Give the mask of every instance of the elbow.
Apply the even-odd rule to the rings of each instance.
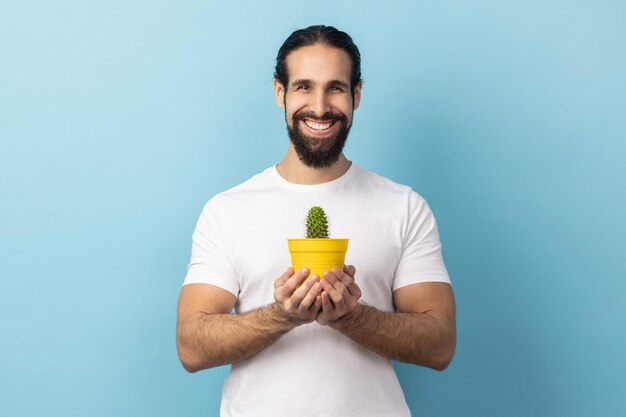
[[[447,348],[437,351],[431,351],[429,355],[419,354],[416,358],[415,356],[404,358],[392,358],[401,362],[411,363],[419,366],[423,366],[440,372],[446,370],[452,361],[454,354],[454,348],[451,349]]]
[[[454,332],[453,334],[441,341],[436,347],[434,346],[427,360],[421,364],[425,366],[439,372],[446,370],[452,362],[456,348],[456,338]]]
[[[179,333],[177,340],[177,350],[179,359],[184,369],[189,373],[195,373],[205,368],[200,365],[200,363],[197,358],[197,355],[189,348],[191,347],[186,346]]]
[[[430,367],[432,369],[441,372],[447,369],[450,364],[452,360],[452,356],[448,356],[450,357],[443,358],[432,363]]]
[[[453,340],[448,344],[442,348],[440,353],[433,362],[430,367],[435,370],[440,372],[446,370],[452,361],[455,351],[455,340]]]
[[[179,359],[184,369],[189,373],[195,373],[204,369],[210,368],[214,366],[206,363],[202,363],[191,355],[181,353],[181,350],[179,350]]]
[[[189,373],[195,373],[200,369],[198,369],[189,363],[184,361],[181,358],[181,363],[184,369]]]
[[[179,347],[178,353],[179,351],[179,359],[184,369],[189,373],[195,373],[199,371],[200,369],[188,355],[183,354],[180,348]]]
[[[195,373],[199,371],[223,365],[226,363],[221,363],[214,358],[207,356],[205,352],[202,352],[183,342],[182,340],[178,339],[177,342],[177,350],[179,359],[184,369],[189,373]]]
[[[189,373],[195,373],[202,370],[211,368],[216,367],[222,365],[222,364],[211,359],[203,356],[199,355],[199,352],[195,351],[189,347],[187,347],[179,342],[177,345],[178,356],[181,363],[184,369]]]
[[[189,354],[185,352],[184,348],[182,348],[179,343],[178,347],[178,353],[179,359],[184,369],[189,373],[195,373],[202,369],[195,363],[195,362]]]
[[[185,370],[189,373],[193,373],[192,374],[197,372],[201,369],[190,364],[185,362],[181,360],[182,365]]]
[[[446,333],[446,334],[442,339],[434,359],[435,359],[430,367],[435,370],[440,372],[446,370],[452,361],[455,353],[456,347],[456,326],[453,324]]]

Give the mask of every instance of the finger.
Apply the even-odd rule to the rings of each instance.
[[[334,306],[338,306],[344,299],[344,295],[335,288],[329,281],[329,279],[325,279],[320,282],[324,290],[328,295]],[[331,278],[332,280],[332,275]]]
[[[352,279],[336,268],[328,272],[328,275],[325,275],[325,279],[335,288],[335,290],[346,296],[350,295],[347,285],[342,282],[342,279],[349,283],[352,282]]]
[[[344,265],[343,271],[353,279],[355,279],[356,269],[353,265]]]
[[[361,297],[362,293],[359,286],[354,282],[353,282],[348,286],[348,290],[351,296],[357,298],[357,299]]]
[[[304,298],[311,289],[315,283],[319,280],[318,276],[314,274],[307,278],[305,278],[302,273],[296,283],[297,288],[293,292],[289,298],[289,300],[291,303],[299,308],[300,304]]]
[[[330,272],[337,277],[337,279],[344,283],[346,286],[350,284],[349,283],[354,281],[354,280],[353,276],[349,275],[345,270],[341,270],[338,268],[333,268]]]
[[[325,314],[329,315],[332,313],[333,307],[331,303],[330,298],[327,292],[323,291],[321,294],[321,299],[322,309]]]
[[[360,289],[354,280],[353,275],[352,276],[348,274],[337,269],[333,269],[332,271],[338,279],[338,280],[342,282],[348,291],[351,296],[356,296],[360,294]],[[354,271],[354,267],[350,267],[353,269]],[[352,270],[348,272],[353,272]]]
[[[346,287],[344,283],[339,280],[336,275],[339,270],[331,271],[325,276],[325,280],[321,281],[324,290],[329,296],[334,308],[339,311],[342,311],[347,308],[351,309],[354,304],[361,298],[361,291],[357,284],[347,275],[341,278],[351,283],[349,285],[350,288]]]
[[[307,310],[313,305],[316,300],[322,289],[320,282],[313,282],[309,290],[304,297],[300,303],[300,310]],[[302,285],[298,290],[302,289],[306,285]],[[306,281],[311,281],[310,279]]]
[[[292,267],[289,267],[283,275],[276,279],[274,284],[276,289],[277,288],[281,286],[284,285],[288,278],[292,276],[294,272]]]
[[[309,273],[309,270],[306,268],[302,268],[291,276],[285,283],[284,286],[290,289],[290,294],[292,294],[298,286],[302,283]]]
[[[313,310],[315,311],[319,311],[322,307],[322,298],[321,294],[320,294],[316,296],[315,301],[312,307]],[[320,287],[321,289],[321,285],[320,283]]]
[[[304,268],[288,278],[283,285],[277,288],[276,291],[282,299],[286,299],[292,297],[299,283],[303,281],[308,273],[308,269]]]

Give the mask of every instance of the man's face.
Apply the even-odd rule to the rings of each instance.
[[[278,105],[285,109],[285,116],[290,139],[300,159],[305,165],[315,168],[328,167],[338,160],[346,141],[352,123],[353,111],[359,106],[361,84],[356,85],[354,93],[354,102],[350,89],[351,61],[349,55],[341,49],[316,44],[292,51],[287,57],[288,83],[286,87],[275,80],[274,84]]]

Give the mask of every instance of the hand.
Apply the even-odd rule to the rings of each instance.
[[[284,274],[275,281],[275,287],[274,296],[276,303],[289,320],[298,325],[313,322],[317,317],[322,305],[322,301],[319,295],[322,291],[322,287],[319,281],[319,277],[315,274],[306,278],[309,272],[307,268],[303,268],[294,274],[294,270],[290,266]]]
[[[338,319],[355,310],[358,300],[361,296],[361,290],[355,282],[354,278],[356,271],[355,267],[347,264],[342,271],[338,268],[334,268],[324,274],[324,279],[320,282],[324,291],[317,297],[316,302],[321,302],[322,310],[315,320],[321,325],[331,325]]]

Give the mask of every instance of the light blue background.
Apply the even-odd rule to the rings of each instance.
[[[352,35],[363,54],[364,95],[346,151],[348,158],[395,181],[410,185],[429,201],[437,217],[458,304],[458,349],[452,364],[443,374],[414,366],[396,365],[414,416],[626,416],[626,332],[624,298],[626,291],[626,5],[624,1],[425,1],[381,3],[344,2],[78,1],[3,1],[0,10],[0,350],[0,416],[217,416],[225,367],[188,375],[179,364],[175,347],[176,304],[190,252],[191,234],[203,204],[214,194],[239,183],[281,159],[288,144],[281,110],[275,105],[272,88],[273,59],[282,41],[296,28],[321,23],[335,25]],[[302,405],[315,400],[315,388],[303,385]]]

